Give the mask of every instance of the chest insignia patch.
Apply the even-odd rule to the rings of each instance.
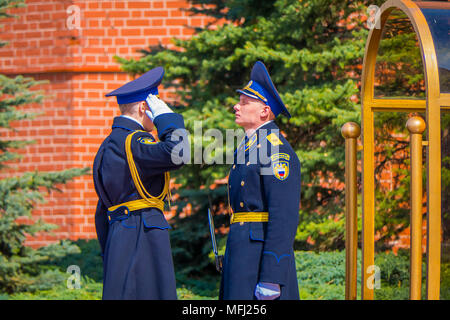
[[[142,137],[137,140],[137,141],[143,144],[152,145],[150,144],[154,144],[158,143],[153,139],[148,137]]]
[[[289,163],[290,157],[288,154],[282,153],[278,153],[271,156],[272,164],[272,170],[274,175],[278,180],[283,181],[288,178],[289,174]]]

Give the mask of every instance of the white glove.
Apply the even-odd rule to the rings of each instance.
[[[255,290],[255,295],[258,300],[273,300],[279,297],[281,293],[280,286],[279,284],[276,284],[264,282],[259,282],[256,287]]]
[[[150,111],[146,111],[147,116],[153,121],[156,117],[162,114],[169,113],[173,113],[173,111],[168,107],[166,103],[154,95],[150,94],[146,97],[146,101],[150,109]]]

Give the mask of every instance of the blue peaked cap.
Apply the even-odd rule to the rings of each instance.
[[[116,96],[118,104],[126,104],[134,102],[145,101],[149,94],[158,95],[158,87],[161,82],[164,75],[164,71],[163,67],[157,67],[147,72],[138,78],[134,80],[129,82],[115,90],[105,95],[108,97],[111,96]]]
[[[251,73],[250,80],[246,87],[236,91],[245,95],[259,100],[263,102],[268,105],[276,117],[281,113],[290,119],[291,116],[289,112],[281,99],[271,79],[267,69],[261,61],[257,61],[254,66]]]

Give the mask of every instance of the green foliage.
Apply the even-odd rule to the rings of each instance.
[[[440,295],[442,300],[450,300],[450,261],[446,261],[446,262],[441,264],[441,274]]]
[[[11,177],[0,180],[0,291],[9,293],[21,291],[42,289],[45,283],[51,283],[52,276],[40,269],[37,264],[77,251],[77,247],[65,241],[36,249],[31,248],[24,245],[26,237],[51,231],[57,227],[40,220],[28,223],[19,223],[17,218],[26,217],[30,218],[34,204],[44,202],[43,190],[50,192],[60,191],[58,185],[65,183],[73,178],[88,173],[88,168],[80,170],[76,168],[59,172],[31,172],[15,177]],[[43,96],[41,92],[31,89],[42,82],[20,76],[10,78],[4,75],[0,75],[0,127],[11,130],[10,122],[26,119],[33,119],[37,114],[21,112],[17,108],[26,104],[42,102]],[[3,139],[0,143],[0,169],[5,167],[4,162],[18,159],[19,156],[11,150],[23,147],[33,141],[14,141]],[[5,12],[9,8],[21,5],[21,1],[0,0],[0,18],[11,17]]]
[[[8,12],[8,9],[20,7],[24,7],[24,0],[0,0],[0,19],[14,17]],[[8,42],[1,41],[0,39],[0,48],[6,45],[7,43]],[[0,25],[1,29],[2,25]]]
[[[385,250],[390,248],[388,242],[396,239],[401,231],[409,226],[410,210],[409,204],[410,192],[409,134],[405,127],[406,122],[411,115],[409,112],[376,112],[375,117],[375,157],[376,161],[375,178],[376,185],[375,220],[375,229],[379,236],[376,246],[378,250]],[[422,58],[418,41],[413,27],[406,14],[398,10],[394,10],[387,21],[377,54],[377,61],[375,71],[375,98],[392,98],[425,99],[425,89]],[[391,177],[382,176],[387,172],[391,172]],[[415,114],[421,116],[425,119],[425,114]],[[391,185],[385,181],[391,180]],[[423,177],[426,177],[425,170]]]
[[[404,13],[398,10],[394,10],[391,14],[386,24],[377,57],[375,96],[380,97],[416,97],[425,98],[425,89],[422,59],[418,40],[412,24]]]
[[[97,282],[102,282],[103,276],[103,265],[99,243],[98,243],[97,239],[87,240],[80,239],[76,241],[70,241],[73,245],[79,248],[78,252],[68,253],[61,257],[57,257],[48,261],[43,264],[46,268],[52,269],[56,266],[62,272],[66,272],[67,268],[72,265],[79,266],[81,275]]]
[[[187,277],[183,275],[178,274],[176,275],[177,285],[177,291],[178,299],[184,300],[191,299],[195,300],[199,299],[204,300],[216,300],[218,299],[220,283],[220,276],[217,272],[212,275],[204,275],[200,277]]]
[[[322,283],[341,285],[345,283],[345,251],[340,252],[336,251],[332,252],[324,252],[316,253],[309,251],[298,251],[295,255],[296,265],[298,272],[298,278],[300,286],[305,285],[312,284],[316,285]],[[359,276],[358,278],[360,282]]]
[[[34,81],[32,78],[25,78],[20,75],[14,78],[10,78],[4,75],[0,74],[0,95],[2,98],[0,101],[0,127],[10,129],[10,122],[15,121],[34,118],[37,114],[33,113],[28,113],[18,110],[17,111],[17,106],[33,103],[38,103],[42,102],[43,96],[41,92],[33,91],[29,89],[43,82]],[[15,149],[23,147],[34,142],[32,141],[2,140],[0,142],[0,169],[4,168],[5,166],[3,162],[10,161],[20,158],[18,154],[11,151],[11,149]]]
[[[386,253],[381,253],[376,255],[375,260],[375,265],[379,267],[381,272],[381,278],[385,283],[389,285],[400,286],[404,284],[409,284],[409,251],[403,250],[399,250],[398,255],[393,254],[392,252]]]
[[[80,283],[81,289],[68,289],[66,283],[68,275],[60,273],[59,280],[57,284],[45,290],[41,290],[33,292],[22,292],[7,296],[0,296],[0,299],[19,300],[97,300],[101,299],[102,293],[102,282],[97,282],[87,277],[82,278]]]
[[[316,248],[319,250],[326,250],[335,247],[341,247],[345,246],[344,231],[345,233],[345,220],[340,216],[336,219],[329,215],[327,219],[305,219],[300,222],[296,238],[297,241],[296,248]],[[304,244],[308,242],[308,245]]]
[[[180,191],[180,198],[177,202],[177,205],[182,208],[186,206],[188,202],[196,204],[197,213],[184,217],[176,216],[171,223],[173,228],[170,232],[171,246],[177,273],[185,276],[189,274],[194,276],[203,275],[205,272],[211,275],[215,274],[215,267],[208,259],[208,255],[212,249],[210,238],[207,211],[208,207],[214,208],[219,205],[218,203],[222,197],[226,197],[226,188],[221,187],[214,190],[207,190],[209,191],[187,189]],[[226,222],[226,216],[215,216],[215,221],[216,227]]]
[[[49,299],[66,300],[86,300],[101,299],[102,287],[101,281],[94,280],[89,276],[96,273],[87,270],[101,270],[96,253],[98,249],[96,240],[85,241],[81,240],[71,243],[80,246],[82,253],[70,255],[56,262],[46,262],[43,266],[47,271],[41,274],[40,280],[32,291],[0,295],[0,299],[31,300],[45,300]],[[300,297],[303,300],[343,300],[345,296],[345,251],[322,252],[296,251],[295,255]],[[380,271],[381,288],[375,290],[375,299],[380,300],[405,300],[409,298],[409,256],[407,251],[400,251],[397,256],[391,253],[378,253],[375,257],[375,265],[379,267]],[[177,294],[179,300],[216,300],[219,294],[220,276],[217,272],[193,277],[177,272]],[[450,299],[450,263],[444,260],[441,266],[441,299],[446,300]],[[65,272],[68,265],[79,264],[82,275],[80,289],[68,289],[66,284],[70,274]],[[358,299],[360,299],[360,268],[361,252],[358,252],[358,271],[357,276]],[[425,293],[425,281],[423,281],[423,296]],[[86,257],[85,261],[80,261],[80,257]]]

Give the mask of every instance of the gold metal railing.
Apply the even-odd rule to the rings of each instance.
[[[411,206],[410,229],[410,300],[421,300],[422,274],[422,203],[423,199],[422,176],[422,135],[426,128],[425,121],[420,117],[415,116],[410,118],[407,122],[406,126],[410,134],[410,155],[411,177]]]
[[[344,125],[341,130],[342,134],[345,139],[345,186],[346,190],[345,194],[346,210],[346,236],[345,240],[346,252],[346,285],[345,298],[348,300],[356,300],[357,296],[357,242],[358,238],[357,227],[357,140],[361,132],[359,125],[353,122],[349,122]]]
[[[410,192],[411,202],[410,239],[410,299],[415,300],[421,300],[422,272],[422,214],[423,208],[422,204],[423,198],[422,173],[422,147],[427,143],[422,141],[422,135],[426,128],[425,121],[420,117],[411,117],[407,122],[406,127],[410,133],[411,193]],[[348,122],[341,129],[342,134],[345,139],[345,184],[346,228],[345,242],[346,250],[346,276],[345,297],[348,301],[357,299],[357,240],[358,238],[357,227],[357,141],[361,132],[359,125],[353,122]],[[362,244],[363,250],[365,245],[364,240]]]

